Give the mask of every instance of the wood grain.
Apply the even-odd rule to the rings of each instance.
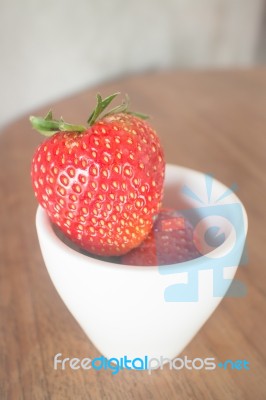
[[[238,194],[246,206],[249,218],[248,265],[239,269],[238,276],[248,286],[248,296],[238,299],[226,298],[194,339],[181,354],[191,358],[202,357],[214,357],[219,361],[230,359],[247,359],[250,363],[250,371],[222,370],[207,371],[203,370],[155,371],[150,375],[145,371],[123,371],[116,375],[111,375],[110,371],[53,370],[53,356],[60,352],[65,357],[93,358],[99,355],[61,301],[48,276],[40,252],[35,230],[34,221],[37,204],[32,193],[29,170],[33,151],[42,139],[31,130],[27,117],[17,120],[5,129],[0,136],[0,222],[0,400],[29,400],[146,399],[203,399],[262,400],[266,398],[266,377],[265,373],[266,355],[265,290],[266,272],[265,257],[266,139],[266,69],[244,71],[168,72],[127,77],[112,83],[105,84],[60,101],[53,105],[54,112],[73,122],[83,122],[94,102],[95,94],[99,89],[104,95],[117,90],[129,93],[135,109],[141,110],[153,116],[152,122],[160,134],[165,149],[167,161],[214,174],[216,178],[229,185],[236,181],[239,187]],[[44,113],[47,108],[33,113]]]

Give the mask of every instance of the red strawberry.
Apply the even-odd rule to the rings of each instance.
[[[103,100],[100,95],[97,96],[98,104],[88,120],[90,128],[68,124],[62,120],[54,120],[50,111],[45,118],[30,117],[33,127],[45,135],[50,137],[39,146],[32,160],[32,182],[38,202],[45,208],[51,220],[60,228],[63,233],[85,250],[97,255],[121,255],[139,245],[151,230],[154,216],[158,213],[162,198],[165,166],[163,151],[157,135],[147,122],[143,120],[141,115],[130,113],[127,109],[128,104],[124,102],[121,106],[116,107],[99,120],[97,120],[102,111],[107,107],[117,94]]]
[[[147,238],[143,241],[139,247],[132,250],[123,256],[121,259],[122,264],[144,266],[161,265],[172,264],[187,261],[198,257],[201,255],[198,249],[197,243],[194,242],[195,238],[193,234],[193,228],[189,221],[176,211],[168,209],[162,209],[157,217],[152,230],[149,234]]]

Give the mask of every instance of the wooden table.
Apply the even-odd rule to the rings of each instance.
[[[217,361],[243,359],[250,362],[250,370],[224,370],[217,368],[212,371],[184,369],[180,371],[158,370],[149,375],[146,371],[124,371],[114,376],[109,371],[53,370],[53,356],[60,352],[66,357],[98,357],[98,353],[68,311],[51,283],[42,259],[35,230],[34,219],[37,205],[31,187],[29,172],[32,154],[42,138],[30,128],[27,116],[16,121],[4,129],[0,136],[0,214],[1,218],[0,265],[0,399],[28,400],[131,399],[223,399],[252,399],[261,400],[266,398],[266,381],[265,366],[266,352],[265,291],[266,271],[265,267],[266,181],[266,68],[248,71],[164,72],[128,77],[90,89],[51,105],[56,115],[64,115],[66,120],[83,123],[94,103],[97,90],[106,95],[118,90],[129,93],[134,107],[153,116],[152,123],[160,134],[165,149],[167,161],[214,174],[216,178],[228,185],[236,182],[239,187],[238,194],[246,206],[249,218],[248,266],[239,269],[238,278],[248,286],[248,296],[238,299],[226,298],[194,339],[179,357],[214,357]],[[31,113],[43,115],[50,105]]]

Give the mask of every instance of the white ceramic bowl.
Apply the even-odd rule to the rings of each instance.
[[[36,222],[40,246],[47,269],[55,287],[68,308],[98,350],[107,358],[127,356],[131,358],[148,356],[157,358],[162,357],[172,359],[180,353],[210,316],[225,294],[235,273],[241,257],[247,231],[247,218],[245,210],[238,197],[218,181],[209,179],[202,173],[174,165],[167,165],[166,172],[164,205],[179,209],[186,209],[187,214],[197,225],[196,230],[205,242],[208,228],[219,225],[224,234],[222,244],[213,250],[210,246],[210,238],[205,247],[209,253],[197,259],[184,263],[169,266],[153,267],[126,266],[99,260],[88,256],[74,250],[64,243],[55,233],[46,213],[40,206],[37,211]],[[240,210],[241,218],[235,218],[236,209]],[[221,269],[224,261],[232,265]],[[224,198],[217,202],[226,191]]]

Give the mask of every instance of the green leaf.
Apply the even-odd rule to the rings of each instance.
[[[82,132],[86,130],[86,127],[85,127],[81,125],[75,125],[67,123],[61,118],[61,120],[59,122],[59,127],[60,131],[67,131]]]
[[[78,132],[82,132],[86,130],[86,127],[79,125],[67,124],[61,117],[61,120],[53,120],[52,117],[52,113],[50,110],[49,113],[44,117],[45,118],[32,116],[29,118],[33,128],[37,130],[38,132],[47,137],[50,137],[59,131],[66,131],[73,132],[71,131]]]
[[[118,92],[108,97],[104,99],[103,100],[100,94],[97,94],[97,104],[95,108],[91,114],[87,122],[91,126],[94,124],[99,117],[103,118],[107,116],[116,114],[120,113],[124,113],[136,116],[142,119],[147,119],[150,117],[146,115],[145,114],[128,111],[129,105],[129,99],[128,95],[125,96],[125,100],[123,100],[121,104],[113,108],[108,112],[103,115],[102,114],[103,112],[109,105],[118,94],[121,94]]]
[[[146,120],[150,118],[150,116],[148,115],[136,112],[132,112],[128,111],[126,113],[137,117],[141,119]]]
[[[114,94],[110,96],[109,96],[103,100],[100,94],[97,94],[97,103],[96,107],[93,111],[89,117],[88,121],[87,121],[90,126],[92,126],[101,114],[108,106],[118,94],[121,94],[118,92]]]
[[[53,119],[52,111],[50,109],[45,117],[39,117],[31,116],[30,119],[33,128],[35,129],[43,135],[49,137],[60,131],[65,132],[84,132],[87,128],[82,125],[78,125],[70,124],[64,121],[62,116],[60,120]],[[109,115],[115,115],[113,114],[123,113],[133,115],[143,119],[150,118],[144,114],[132,112],[128,110],[129,106],[129,99],[127,95],[120,105],[114,107],[108,112],[103,115],[102,114],[110,104],[110,103],[121,93],[117,92],[103,99],[100,94],[97,94],[97,103],[95,108],[91,114],[87,122],[91,127],[99,117],[103,118]]]
[[[129,99],[127,95],[126,98],[126,99],[121,102],[123,103],[119,105],[110,110],[109,112],[104,115],[104,117],[108,116],[109,115],[120,113],[128,113]]]
[[[53,119],[52,112],[50,109],[49,111],[45,117],[44,119],[48,121],[54,120]]]

